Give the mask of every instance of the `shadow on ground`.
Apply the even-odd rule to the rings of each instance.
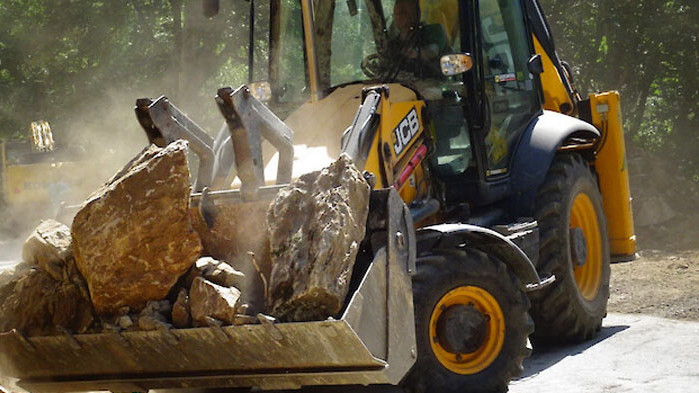
[[[605,340],[629,328],[629,325],[618,325],[616,326],[606,326],[601,328],[600,332],[596,335],[594,339],[578,344],[547,345],[543,344],[535,345],[533,355],[524,361],[524,371],[523,375],[515,380],[531,377],[553,366],[564,359],[568,357],[577,355]]]
[[[568,357],[579,355],[588,349],[609,338],[616,334],[628,329],[629,325],[604,326],[594,339],[578,344],[544,345],[536,345],[531,357],[525,360],[524,365],[524,374],[516,380],[528,378],[534,376],[558,363]],[[393,386],[376,386],[372,387],[352,386],[345,386],[343,387],[311,387],[293,391],[299,393],[400,393],[405,392],[401,389]],[[231,393],[240,391],[222,389],[215,392],[222,392]],[[292,391],[282,391],[269,393],[287,393]]]

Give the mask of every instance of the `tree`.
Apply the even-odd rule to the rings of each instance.
[[[554,33],[559,53],[573,65],[581,93],[614,89],[621,91],[626,132],[640,145],[650,150],[660,150],[677,161],[678,165],[699,180],[699,162],[695,156],[699,148],[699,78],[696,71],[699,67],[699,7],[690,0],[666,0],[622,1],[600,0],[587,1],[541,0]]]
[[[47,119],[58,134],[60,143],[73,134],[85,135],[74,130],[86,127],[90,134],[118,135],[125,128],[137,129],[137,124],[133,119],[132,107],[137,97],[166,95],[177,105],[209,128],[217,129],[222,121],[213,100],[215,89],[224,85],[237,85],[246,81],[248,26],[248,2],[222,2],[221,12],[213,18],[203,16],[200,1],[169,0],[165,2],[154,0],[136,0],[99,2],[84,0],[8,0],[0,3],[0,131],[0,137],[20,137],[26,134],[30,122],[39,119]],[[264,19],[264,11],[259,11],[258,17]]]

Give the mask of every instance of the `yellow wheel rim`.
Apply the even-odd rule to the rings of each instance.
[[[577,286],[580,293],[586,300],[590,301],[594,299],[598,293],[602,275],[602,261],[603,261],[601,237],[596,212],[593,204],[590,198],[584,193],[580,193],[575,198],[571,209],[570,220],[570,228],[580,228],[584,235],[587,248],[587,252],[585,263],[581,266],[574,266],[574,277]]]
[[[463,375],[469,375],[477,373],[485,369],[496,359],[502,348],[505,336],[505,322],[503,313],[496,299],[485,290],[474,286],[462,286],[449,291],[439,300],[432,313],[429,326],[430,342],[433,353],[441,364],[450,371]],[[444,310],[453,305],[471,305],[487,318],[487,333],[483,342],[476,351],[466,354],[457,354],[449,352],[440,344],[437,332],[437,323]]]

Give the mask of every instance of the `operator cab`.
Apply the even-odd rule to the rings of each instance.
[[[314,2],[315,51],[320,98],[341,87],[353,84],[371,85],[399,83],[412,89],[427,105],[434,146],[429,159],[435,175],[445,184],[446,200],[450,205],[465,202],[472,206],[491,205],[510,194],[509,172],[513,153],[524,130],[541,111],[542,106],[538,75],[529,71],[529,62],[534,50],[520,2],[492,0],[469,1],[447,0],[339,0]],[[271,65],[274,106],[281,107],[310,99],[310,76],[306,65],[309,61],[305,43],[301,24],[302,10],[300,2],[293,0],[278,0],[278,20],[272,26],[272,42]],[[455,53],[469,53],[473,62],[472,70],[456,75],[446,76],[440,71],[440,57]]]

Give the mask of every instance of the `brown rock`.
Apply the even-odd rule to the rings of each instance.
[[[172,309],[171,303],[167,300],[162,300],[160,301],[149,301],[144,309],[139,314],[137,318],[137,325],[140,330],[148,331],[153,330],[167,329],[171,327],[168,321],[168,317],[171,315]]]
[[[189,220],[188,210],[190,189],[186,153],[186,141],[176,141],[163,149],[152,146],[146,149],[100,189],[91,195],[77,214],[72,224],[73,247],[77,266],[87,282],[95,309],[101,314],[112,314],[125,305],[136,311],[142,309],[149,300],[163,299],[182,274],[194,263],[201,253],[201,243]]]
[[[89,300],[82,295],[80,289],[70,282],[57,281],[47,272],[38,268],[16,270],[10,281],[6,283],[0,290],[0,332],[16,329],[29,336],[41,336],[62,334],[63,329],[76,333],[85,333],[94,321],[92,306]]]
[[[201,257],[195,264],[191,270],[187,283],[190,287],[194,279],[199,275],[209,281],[222,286],[241,288],[245,285],[245,275],[225,262],[209,257]]]
[[[195,326],[207,326],[207,317],[209,317],[231,324],[235,321],[235,317],[239,309],[239,300],[241,292],[237,288],[231,287],[224,287],[207,281],[200,277],[196,277],[189,292],[191,315]]]
[[[179,292],[176,302],[173,304],[172,313],[172,322],[175,327],[180,328],[186,328],[192,326],[189,297],[186,289],[182,288]]]
[[[23,261],[30,265],[36,265],[40,267],[50,274],[55,280],[64,281],[70,281],[70,276],[74,270],[73,266],[74,262],[71,241],[70,229],[66,226],[54,220],[49,219],[42,221],[32,234],[28,237],[23,246],[22,255]]]
[[[267,219],[273,264],[270,278],[268,303],[271,315],[282,320],[293,321],[321,320],[339,313],[346,296],[354,262],[359,248],[359,244],[364,237],[369,204],[370,187],[348,157],[344,154],[335,162],[321,171],[304,175],[279,193],[269,208]]]
[[[127,315],[123,315],[119,317],[118,316],[117,322],[116,320],[118,326],[122,329],[125,330],[130,329],[134,324],[133,318],[130,317],[132,316]]]
[[[3,271],[0,271],[0,301],[1,301],[10,295],[13,289],[16,282],[20,277],[21,275],[26,274],[26,271],[35,267],[23,261]]]

